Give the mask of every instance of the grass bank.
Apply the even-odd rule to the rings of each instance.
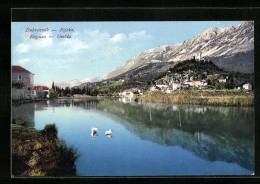
[[[233,106],[253,106],[254,104],[254,94],[252,91],[228,90],[212,90],[204,91],[192,90],[189,90],[185,91],[177,91],[173,93],[169,94],[164,93],[160,92],[149,92],[147,93],[143,96],[138,99],[139,101],[150,102],[172,103],[187,104],[209,105]]]
[[[76,171],[75,162],[78,157],[77,150],[73,147],[68,147],[64,141],[57,138],[58,131],[55,124],[46,125],[44,129],[40,131],[33,128],[30,128],[16,124],[12,125],[12,175],[17,176],[76,176]]]

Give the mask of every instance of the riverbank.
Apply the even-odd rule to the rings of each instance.
[[[144,95],[145,96],[138,97],[137,101],[148,102],[172,103],[185,104],[208,105],[234,106],[254,106],[254,94],[252,91],[248,91],[226,90],[211,90],[205,91],[191,90],[189,91],[177,91],[173,93],[169,94],[164,93],[160,92],[149,92]]]
[[[44,129],[40,131],[33,128],[30,128],[18,125],[12,125],[12,175],[15,176],[76,176],[76,169],[75,162],[78,157],[76,149],[72,147],[68,147],[64,141],[57,138],[58,131],[54,123],[50,125],[46,125]]]
[[[18,105],[28,103],[37,102],[46,101],[49,99],[23,99],[19,100],[12,100],[12,105]]]
[[[94,98],[107,98],[110,96],[95,96],[85,95],[75,94],[72,96],[68,96],[58,97],[58,99],[86,99],[84,98],[88,99],[91,98],[89,99]]]

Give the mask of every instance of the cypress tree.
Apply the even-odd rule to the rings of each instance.
[[[54,81],[53,81],[52,85],[52,89],[55,90]]]

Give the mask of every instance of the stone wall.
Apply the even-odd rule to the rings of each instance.
[[[26,89],[31,88],[29,89],[33,89],[34,83],[34,75],[32,73],[20,72],[12,72],[12,82],[17,82],[15,83],[19,82],[24,83],[25,86],[23,87]],[[20,74],[22,77],[22,78],[20,81],[18,77],[19,77]]]
[[[32,94],[32,90],[27,90],[27,88],[25,89],[20,89],[12,88],[12,92],[11,90],[12,96],[12,100],[21,100],[28,99],[32,99],[34,98]]]

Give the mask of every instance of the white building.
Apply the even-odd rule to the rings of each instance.
[[[32,93],[35,98],[37,94],[37,91],[41,91],[44,92],[45,96],[48,98],[49,98],[50,92],[48,87],[44,86],[34,86],[33,89]]]
[[[161,91],[161,88],[155,85],[153,86],[152,86],[150,90],[153,91]]]
[[[199,55],[199,61],[201,61],[202,57],[202,52],[200,50]]]
[[[226,79],[221,78],[220,80],[219,78],[219,82],[222,83],[226,83]]]
[[[159,85],[155,85],[160,88],[161,88],[162,91],[166,91],[168,87],[168,85],[166,84],[157,84]]]
[[[175,90],[181,88],[181,83],[177,82],[173,83],[172,84],[172,89]]]
[[[188,84],[190,86],[194,86],[194,84],[195,86],[194,81],[185,81],[184,84]]]
[[[252,90],[252,85],[248,83],[246,84],[245,85],[244,83],[243,88],[247,90]]]
[[[169,85],[166,91],[166,93],[172,93],[173,91],[172,85]]]

